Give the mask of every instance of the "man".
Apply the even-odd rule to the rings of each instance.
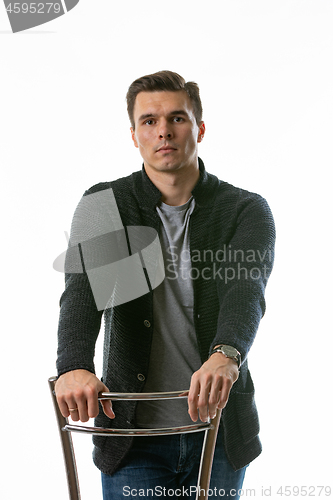
[[[113,182],[97,184],[87,191],[81,202],[80,221],[87,225],[86,236],[103,225],[109,209],[105,194],[112,191],[123,227],[150,227],[158,232],[165,264],[165,280],[132,300],[109,303],[104,308],[105,334],[103,376],[101,381],[95,376],[93,360],[95,343],[100,327],[102,312],[97,306],[89,273],[83,266],[83,272],[66,274],[66,289],[61,299],[59,330],[57,397],[63,416],[84,422],[94,416],[98,426],[121,428],[173,426],[214,417],[218,408],[223,409],[217,442],[210,486],[216,497],[220,496],[238,498],[247,465],[261,453],[258,418],[254,400],[254,388],[247,364],[247,356],[265,308],[264,289],[272,268],[275,232],[273,219],[266,201],[258,195],[232,186],[207,173],[198,153],[198,144],[203,140],[205,132],[198,86],[168,70],[137,79],[130,87],[127,96],[132,138],[143,159],[143,170]],[[187,497],[196,484],[203,435],[195,433],[180,436],[142,437],[95,437],[94,462],[102,472],[104,500],[151,494],[159,496],[162,488]],[[175,391],[189,389],[188,399],[172,402],[102,402],[104,413],[98,409],[97,394],[102,391],[129,392]],[[86,206],[97,196],[104,196],[97,214]]]

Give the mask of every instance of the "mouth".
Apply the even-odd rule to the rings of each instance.
[[[164,145],[158,149],[157,150],[156,152],[159,153],[170,153],[177,150],[173,147],[167,144],[165,145]]]

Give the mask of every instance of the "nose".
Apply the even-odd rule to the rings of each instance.
[[[159,138],[162,139],[171,139],[172,135],[172,132],[170,127],[167,121],[161,121],[158,132],[159,134]]]

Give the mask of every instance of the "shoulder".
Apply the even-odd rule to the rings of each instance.
[[[212,204],[233,207],[239,207],[250,203],[251,204],[256,203],[265,205],[267,202],[260,194],[238,187],[220,179],[215,175],[207,172],[204,167],[202,160],[200,162],[201,178],[194,190],[193,193],[205,206],[211,206]]]
[[[229,210],[238,215],[244,212],[256,212],[263,215],[266,214],[271,217],[271,211],[267,201],[263,196],[255,192],[252,192],[246,189],[235,186],[225,181],[220,180],[215,176],[208,174],[209,177],[215,178],[215,206],[225,210]]]
[[[225,181],[216,178],[217,180],[217,192],[219,197],[223,196],[232,199],[236,201],[259,201],[265,199],[261,195],[255,192],[252,192],[246,189],[235,186]],[[216,176],[211,176],[214,177]]]
[[[100,192],[106,190],[111,189],[118,192],[127,192],[132,189],[135,183],[137,178],[140,176],[141,172],[139,171],[131,174],[125,177],[119,178],[113,181],[101,182],[94,185],[85,191],[84,196]]]

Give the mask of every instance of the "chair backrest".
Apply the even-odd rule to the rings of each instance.
[[[63,452],[70,500],[81,500],[79,485],[74,449],[71,436],[71,432],[75,432],[86,433],[91,435],[120,436],[138,436],[176,434],[199,432],[205,432],[200,464],[197,486],[197,500],[207,500],[210,480],[211,471],[215,448],[215,444],[222,410],[218,410],[215,418],[205,423],[200,423],[186,426],[157,429],[115,429],[83,426],[69,424],[67,418],[63,417],[58,406],[54,388],[57,377],[51,377],[48,381],[54,405]],[[180,396],[184,391],[176,391],[172,392],[148,393],[101,393],[98,400],[103,400],[107,399],[114,400],[151,400],[174,399],[188,396]]]

